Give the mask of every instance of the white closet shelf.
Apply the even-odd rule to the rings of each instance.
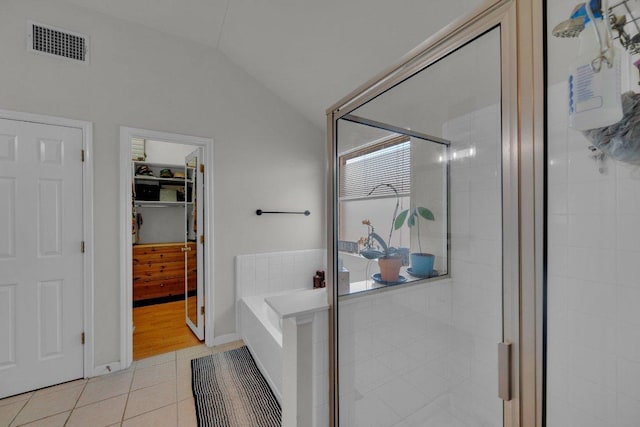
[[[193,181],[188,179],[178,178],[166,178],[144,175],[136,175],[135,174],[134,179],[138,180],[159,181],[163,181],[181,183],[192,183]]]
[[[176,164],[162,163],[158,163],[143,161],[139,161],[133,160],[132,163],[136,165],[146,165],[152,167],[165,168],[183,170],[185,167],[185,164]],[[189,169],[194,169],[194,167],[188,166],[186,166]]]
[[[175,201],[177,202],[167,201],[144,201],[136,200],[135,205],[139,207],[181,207],[185,205],[185,202],[179,201],[181,202]],[[192,205],[194,202],[187,202],[186,205]]]

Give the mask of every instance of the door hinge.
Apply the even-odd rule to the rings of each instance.
[[[498,397],[504,401],[508,401],[511,400],[511,377],[512,373],[511,364],[511,343],[500,342],[498,345]]]
[[[81,161],[84,162],[85,162],[85,151],[83,148],[81,151]]]
[[[81,253],[85,253],[85,241],[82,241],[81,244]]]
[[[204,244],[204,235],[200,235],[199,242],[200,240],[200,244]]]
[[[204,173],[205,168],[204,164],[200,164],[200,173]]]
[[[200,309],[201,315],[203,315],[205,314],[205,307],[203,306],[201,306],[201,311]]]
[[[83,331],[81,334],[81,344],[83,344],[84,346],[85,342],[85,334]]]

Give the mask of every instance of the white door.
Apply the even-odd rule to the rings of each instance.
[[[204,291],[203,287],[204,267],[204,222],[203,217],[204,195],[203,186],[204,168],[201,162],[203,149],[199,148],[185,158],[186,195],[185,200],[185,214],[186,218],[185,239],[185,303],[186,323],[200,340],[204,340]],[[196,252],[196,256],[191,258],[188,254],[192,250],[189,244],[194,245]]]
[[[0,398],[35,389],[83,377],[83,348],[81,337],[83,330],[83,263],[81,245],[83,238],[83,172],[81,156],[83,138],[81,129],[11,120],[0,119]]]

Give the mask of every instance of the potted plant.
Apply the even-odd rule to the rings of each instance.
[[[388,248],[385,242],[380,235],[376,233],[374,228],[369,219],[363,219],[362,224],[367,226],[367,237],[362,237],[358,240],[358,244],[363,246],[363,250],[360,250],[360,255],[370,260],[377,259],[382,256],[387,252]]]
[[[410,210],[408,209],[403,211],[396,217],[393,228],[397,230],[403,226],[405,219],[409,228],[416,226],[419,251],[418,253],[411,253],[411,269],[410,273],[418,277],[429,277],[433,272],[433,268],[435,257],[433,254],[425,253],[422,251],[420,235],[420,218],[427,220],[434,221],[435,217],[431,211],[425,207],[419,206]]]
[[[376,186],[367,194],[370,195],[376,190],[382,186],[386,186],[392,189],[396,196],[396,203],[392,218],[390,230],[387,242],[375,231],[369,220],[363,220],[362,223],[368,227],[368,236],[360,241],[364,244],[365,248],[360,252],[363,257],[370,259],[377,259],[380,270],[380,279],[385,282],[393,283],[399,280],[399,272],[403,262],[403,257],[402,250],[391,247],[391,239],[395,224],[397,220],[397,214],[399,207],[399,196],[397,191],[393,185],[385,183]]]

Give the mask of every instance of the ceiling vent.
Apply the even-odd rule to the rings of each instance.
[[[89,50],[89,38],[85,35],[38,23],[29,20],[28,24],[27,43],[27,49],[32,52],[87,63]]]

